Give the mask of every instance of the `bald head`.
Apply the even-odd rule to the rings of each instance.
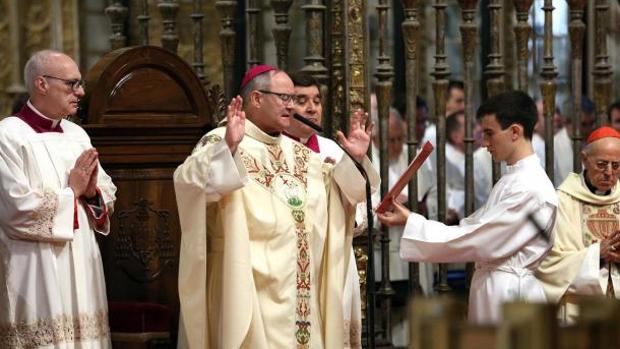
[[[613,137],[606,137],[592,142],[587,145],[582,153],[582,159],[586,173],[586,177],[592,186],[593,186],[599,191],[605,192],[614,187],[618,179],[618,175],[620,171],[620,139]]]

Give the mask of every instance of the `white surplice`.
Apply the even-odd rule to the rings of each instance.
[[[52,132],[37,133],[19,117],[8,117],[0,122],[0,262],[0,348],[111,348],[107,311],[106,287],[100,253],[95,237],[95,225],[90,221],[82,200],[75,200],[73,192],[68,186],[68,176],[77,158],[83,151],[92,147],[89,137],[82,128],[67,120],[61,120],[62,133]],[[100,166],[98,174],[98,185],[103,199],[111,213],[116,189],[109,177]],[[109,234],[109,219],[97,232],[105,235]],[[74,229],[74,201],[77,206],[78,229]]]
[[[507,171],[493,188],[486,204],[470,216],[462,220],[458,226],[447,226],[442,223],[428,220],[418,214],[412,213],[407,222],[401,243],[401,257],[408,260],[452,263],[457,262],[477,262],[471,285],[469,304],[469,320],[478,323],[494,323],[500,320],[500,307],[503,302],[515,300],[538,301],[545,302],[545,296],[541,283],[534,277],[533,272],[552,245],[551,231],[555,222],[557,199],[553,186],[542,169],[536,155],[532,154],[507,167]],[[532,214],[540,226],[544,227],[544,237],[528,220],[528,214]]]
[[[363,179],[347,156],[333,166],[322,162],[319,156],[301,144],[283,136],[270,136],[246,119],[244,138],[233,156],[224,140],[225,128],[219,128],[210,132],[195,150],[175,172],[174,180],[182,233],[179,273],[179,292],[181,307],[178,348],[342,348],[344,341],[344,323],[342,299],[352,237],[355,203],[365,200]],[[369,174],[372,186],[376,189],[379,178],[366,158],[363,163]]]

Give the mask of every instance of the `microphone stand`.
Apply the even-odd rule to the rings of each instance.
[[[374,223],[374,219],[372,210],[371,193],[371,185],[366,171],[360,163],[352,157],[350,153],[336,142],[347,156],[352,160],[355,166],[364,178],[365,182],[366,198],[367,230],[367,241],[368,257],[366,279],[366,288],[367,308],[366,312],[367,342],[368,348],[375,348],[375,321],[374,316],[376,302],[375,301],[375,293],[374,256],[372,230]],[[293,117],[319,133],[323,133],[323,128],[299,114],[295,113]]]

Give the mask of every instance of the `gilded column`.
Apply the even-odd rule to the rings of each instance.
[[[305,11],[306,17],[306,56],[304,57],[305,65],[302,69],[315,77],[323,84],[327,84],[328,78],[328,72],[325,66],[325,58],[323,52],[324,42],[324,24],[323,20],[326,8],[322,0],[307,0],[305,5],[301,8]]]
[[[221,24],[221,29],[219,33],[222,54],[223,68],[224,93],[226,100],[230,100],[235,95],[235,86],[233,86],[234,76],[234,62],[235,40],[235,32],[233,26],[234,16],[236,8],[237,2],[233,0],[220,0],[215,3],[220,16]]]
[[[573,103],[573,108],[571,120],[572,124],[573,156],[573,172],[577,173],[581,173],[581,157],[580,157],[582,138],[583,139],[580,120],[581,114],[581,107],[582,85],[584,40],[585,30],[584,15],[586,0],[568,0],[570,11],[570,16],[569,31],[571,43],[571,91]]]
[[[552,13],[554,9],[552,5],[552,0],[545,0],[543,9],[545,14],[544,23],[543,62],[541,68],[541,76],[542,80],[540,84],[541,93],[543,101],[543,110],[545,126],[545,170],[552,182],[554,179],[554,153],[553,134],[554,130],[553,123],[553,117],[555,109],[555,104],[556,86],[555,79],[557,75],[557,71],[554,62],[553,50]]]
[[[346,69],[348,73],[347,77],[349,89],[348,110],[351,111],[359,109],[363,109],[367,110],[366,106],[369,102],[368,97],[369,93],[367,81],[367,61],[368,57],[366,43],[367,23],[365,15],[366,13],[366,0],[348,0],[346,11],[346,40],[345,60],[348,60]],[[348,129],[348,120],[345,127]]]
[[[595,42],[595,60],[593,73],[594,79],[594,101],[596,105],[597,113],[597,127],[609,123],[606,109],[609,104],[611,89],[611,67],[608,61],[607,42],[609,19],[608,15],[609,11],[609,0],[595,0],[595,21],[596,29]]]
[[[161,39],[162,47],[172,52],[177,53],[179,39],[176,28],[176,18],[179,7],[179,4],[174,0],[160,0],[157,5],[162,18],[163,29]]]
[[[329,95],[330,99],[330,112],[325,115],[325,123],[328,136],[333,136],[340,129],[347,129],[347,120],[345,115],[348,111],[349,99],[349,95],[347,92],[349,88],[349,84],[346,78],[346,56],[347,52],[346,47],[346,34],[347,30],[346,25],[347,22],[345,12],[345,0],[332,0],[330,8],[330,35],[331,39],[330,52],[331,70]],[[370,269],[374,261],[370,255],[368,263]],[[368,285],[372,286],[370,282]]]
[[[278,68],[282,70],[288,70],[288,57],[289,41],[291,30],[291,28],[288,22],[288,13],[292,3],[292,0],[271,0],[271,5],[274,10],[275,25],[272,31],[275,40],[277,57]]]
[[[438,221],[445,221],[446,217],[446,156],[445,152],[446,140],[446,128],[445,105],[448,82],[450,71],[447,61],[447,57],[445,53],[445,36],[446,16],[445,11],[447,6],[444,0],[435,0],[433,7],[435,8],[436,12],[435,31],[436,29],[436,48],[434,69],[432,75],[434,76],[433,87],[437,128],[436,136],[437,176],[438,212]],[[444,293],[451,291],[447,281],[447,264],[440,264],[439,267],[440,280],[436,288],[437,292]]]
[[[501,0],[490,0],[488,7],[490,15],[490,43],[489,62],[486,68],[485,74],[487,77],[487,83],[488,97],[492,97],[504,91],[505,89],[505,73],[502,56],[501,47],[503,46],[501,32],[501,20],[503,7]],[[501,175],[499,163],[494,161],[492,170],[493,174],[493,183],[496,183]]]
[[[404,20],[402,24],[403,37],[405,48],[405,64],[406,94],[405,92],[406,104],[407,135],[408,161],[411,162],[416,156],[419,141],[416,137],[417,113],[417,99],[419,82],[418,65],[419,54],[418,53],[418,44],[420,36],[420,24],[418,17],[420,6],[418,0],[402,0],[404,12]],[[414,296],[422,294],[422,289],[420,284],[419,263],[409,263],[409,278],[410,290]],[[415,173],[408,186],[409,207],[415,212],[419,211],[418,202],[418,189],[417,176]]]
[[[529,11],[532,4],[533,0],[514,0],[514,5],[516,9],[516,16],[517,22],[514,29],[517,47],[517,63],[518,89],[525,92],[528,92],[528,64],[529,56],[528,43],[532,29],[528,22],[529,16]]]
[[[247,0],[246,7],[247,28],[248,52],[248,68],[252,67],[260,63],[259,54],[259,23],[258,19],[260,12],[260,10],[257,5],[257,0]]]
[[[105,14],[109,17],[111,28],[112,33],[110,37],[111,49],[112,50],[118,49],[126,46],[127,38],[125,35],[125,28],[124,24],[127,16],[128,11],[127,7],[123,5],[122,1],[113,1],[105,10]]]
[[[202,21],[204,17],[202,0],[193,0],[193,12],[190,16],[193,22],[193,32],[194,60],[192,64],[199,78],[204,81],[205,79],[204,69],[203,50],[203,32]]]

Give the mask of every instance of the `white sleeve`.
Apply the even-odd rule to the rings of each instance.
[[[417,261],[443,262],[445,263],[474,261],[479,262],[494,260],[510,256],[520,249],[539,233],[535,227],[527,222],[527,214],[534,211],[537,221],[543,223],[546,232],[550,232],[555,220],[556,207],[546,202],[541,203],[528,192],[519,192],[503,199],[502,203],[479,214],[463,219],[458,226],[448,226],[442,223],[425,219],[424,217],[414,213],[410,216],[405,226],[401,244],[400,254],[403,259]]]
[[[578,273],[569,285],[568,292],[573,294],[594,295],[604,295],[603,287],[602,289],[600,282],[603,273],[606,278],[607,274],[608,273],[600,268],[600,243],[594,243],[588,247],[580,268]]]
[[[222,138],[219,142],[212,144],[208,144],[197,150],[184,161],[175,171],[174,176],[175,190],[199,189],[206,194],[207,201],[210,202],[218,201],[224,195],[242,187],[247,183],[248,179],[247,173],[239,155],[240,148],[233,157],[225,141]]]

